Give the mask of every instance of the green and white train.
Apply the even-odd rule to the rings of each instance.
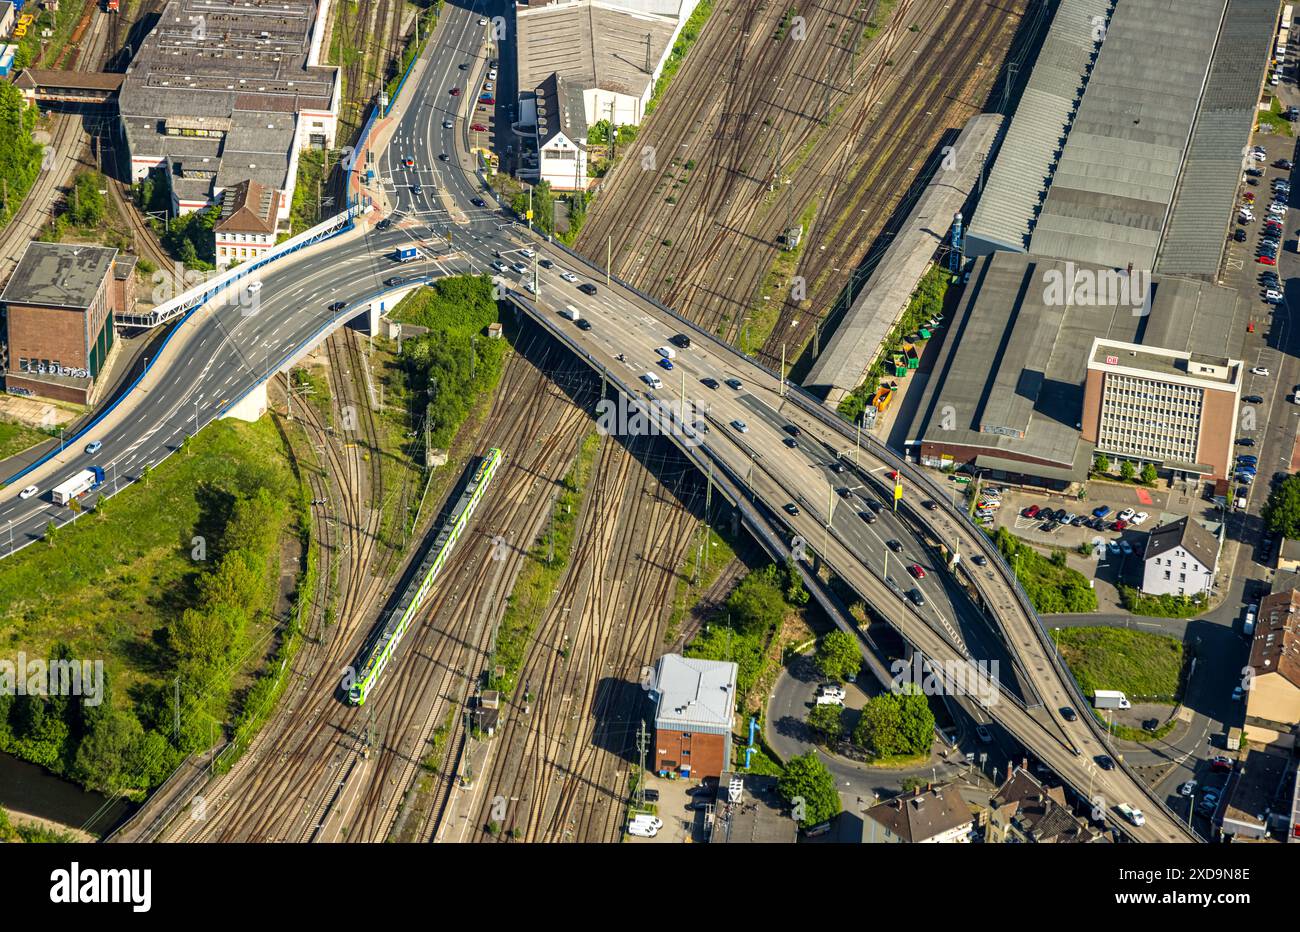
[[[373,638],[356,679],[349,691],[349,701],[356,705],[364,704],[398,647],[482,498],[501,461],[502,452],[494,447],[480,462],[424,558],[419,569],[399,602],[389,614],[389,620],[377,637]]]

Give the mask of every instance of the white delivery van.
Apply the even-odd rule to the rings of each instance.
[[[661,389],[663,384],[661,379],[653,373],[646,373],[641,376],[642,380],[652,388],[657,389]]]
[[[561,312],[562,316],[571,321],[576,321],[580,319],[580,313],[573,305],[566,305]]]
[[[656,352],[662,357],[671,360],[675,358],[675,351],[672,347],[666,346],[661,346],[656,349]]]

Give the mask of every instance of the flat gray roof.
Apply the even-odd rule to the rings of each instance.
[[[969,198],[985,156],[990,152],[1003,119],[999,114],[978,114],[968,121],[951,148],[952,170],[937,169],[902,227],[817,358],[804,381],[805,388],[825,391],[827,403],[834,404],[858,385],[906,308],[937,249],[949,232],[954,215],[961,210]]]
[[[1108,17],[1110,0],[1061,0],[1008,128],[967,231],[967,256],[981,256],[995,249],[1026,251],[1035,216],[1051,177],[1053,162],[1066,137],[1071,113],[1083,88],[1090,59],[1099,43],[1094,39],[1095,23]]]
[[[1114,270],[1010,252],[997,252],[977,260],[924,391],[909,437],[940,443],[995,449],[1018,458],[1031,457],[1080,479],[1093,450],[1079,432],[1087,367],[1094,337],[1206,355],[1240,357],[1248,308],[1233,290],[1194,280],[1152,276],[1149,314],[1099,290],[1094,304],[1069,304],[1056,300],[1047,286],[1053,277],[1086,272],[1115,275]]]
[[[1032,252],[1114,267],[1152,270],[1172,199],[1227,0],[1125,0],[1117,5],[1052,179],[1047,197],[1034,225],[1029,247]]]
[[[1276,0],[1231,0],[1221,32],[1173,206],[1160,248],[1155,270],[1165,273],[1217,276],[1232,216],[1242,169],[1242,148],[1248,144],[1256,116],[1261,87],[1273,47],[1278,11]]]
[[[88,309],[102,286],[118,253],[117,249],[88,245],[48,243],[32,241],[28,245],[0,297],[0,303],[22,304],[81,310]]]

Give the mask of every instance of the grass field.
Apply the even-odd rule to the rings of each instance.
[[[23,451],[47,439],[48,435],[24,425],[6,421],[0,421],[0,461]]]
[[[1051,631],[1063,658],[1074,674],[1084,694],[1090,696],[1098,689],[1122,690],[1132,701],[1176,702],[1185,654],[1181,642],[1172,637],[1125,628],[1105,627],[1071,627]]]
[[[248,495],[261,486],[286,499],[296,499],[298,484],[288,465],[279,434],[266,420],[253,424],[219,420],[203,430],[189,449],[173,455],[150,474],[149,480],[127,488],[108,502],[103,520],[91,512],[58,532],[52,545],[35,543],[5,561],[0,583],[0,650],[44,657],[56,642],[68,643],[77,657],[102,657],[114,683],[115,700],[124,703],[133,685],[159,681],[164,669],[156,633],[193,602],[195,581],[207,565],[192,558],[201,537],[206,559],[215,559],[214,547],[235,495]]]

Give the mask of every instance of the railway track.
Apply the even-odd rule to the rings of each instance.
[[[747,343],[746,317],[761,318],[772,330],[757,354],[767,365],[779,365],[783,343],[792,351],[803,345],[833,304],[868,245],[876,239],[943,132],[980,109],[1024,6],[953,5],[942,0],[904,0],[874,40],[863,47],[856,41],[869,19],[853,4],[798,10],[807,20],[808,42],[771,41],[784,10],[753,3],[712,24],[637,141],[659,153],[680,153],[677,164],[646,173],[629,157],[604,184],[614,189],[598,200],[578,245],[589,254],[603,254],[606,236],[612,236],[615,271],[727,339]],[[796,274],[807,283],[806,301],[765,292],[781,229],[801,220],[805,204],[819,204]],[[726,94],[715,93],[720,74]]]
[[[644,712],[640,671],[657,657],[677,572],[685,558],[695,517],[678,503],[699,504],[698,479],[689,465],[646,437],[629,445],[604,442],[593,474],[602,478],[590,486],[578,524],[578,548],[542,623],[523,670],[523,680],[540,685],[527,715],[516,698],[499,735],[493,739],[493,756],[474,839],[493,840],[484,828],[503,804],[506,812],[498,840],[603,842],[618,839],[627,784],[627,760],[634,756],[636,726]],[[658,476],[643,466],[646,461],[659,463]]]

